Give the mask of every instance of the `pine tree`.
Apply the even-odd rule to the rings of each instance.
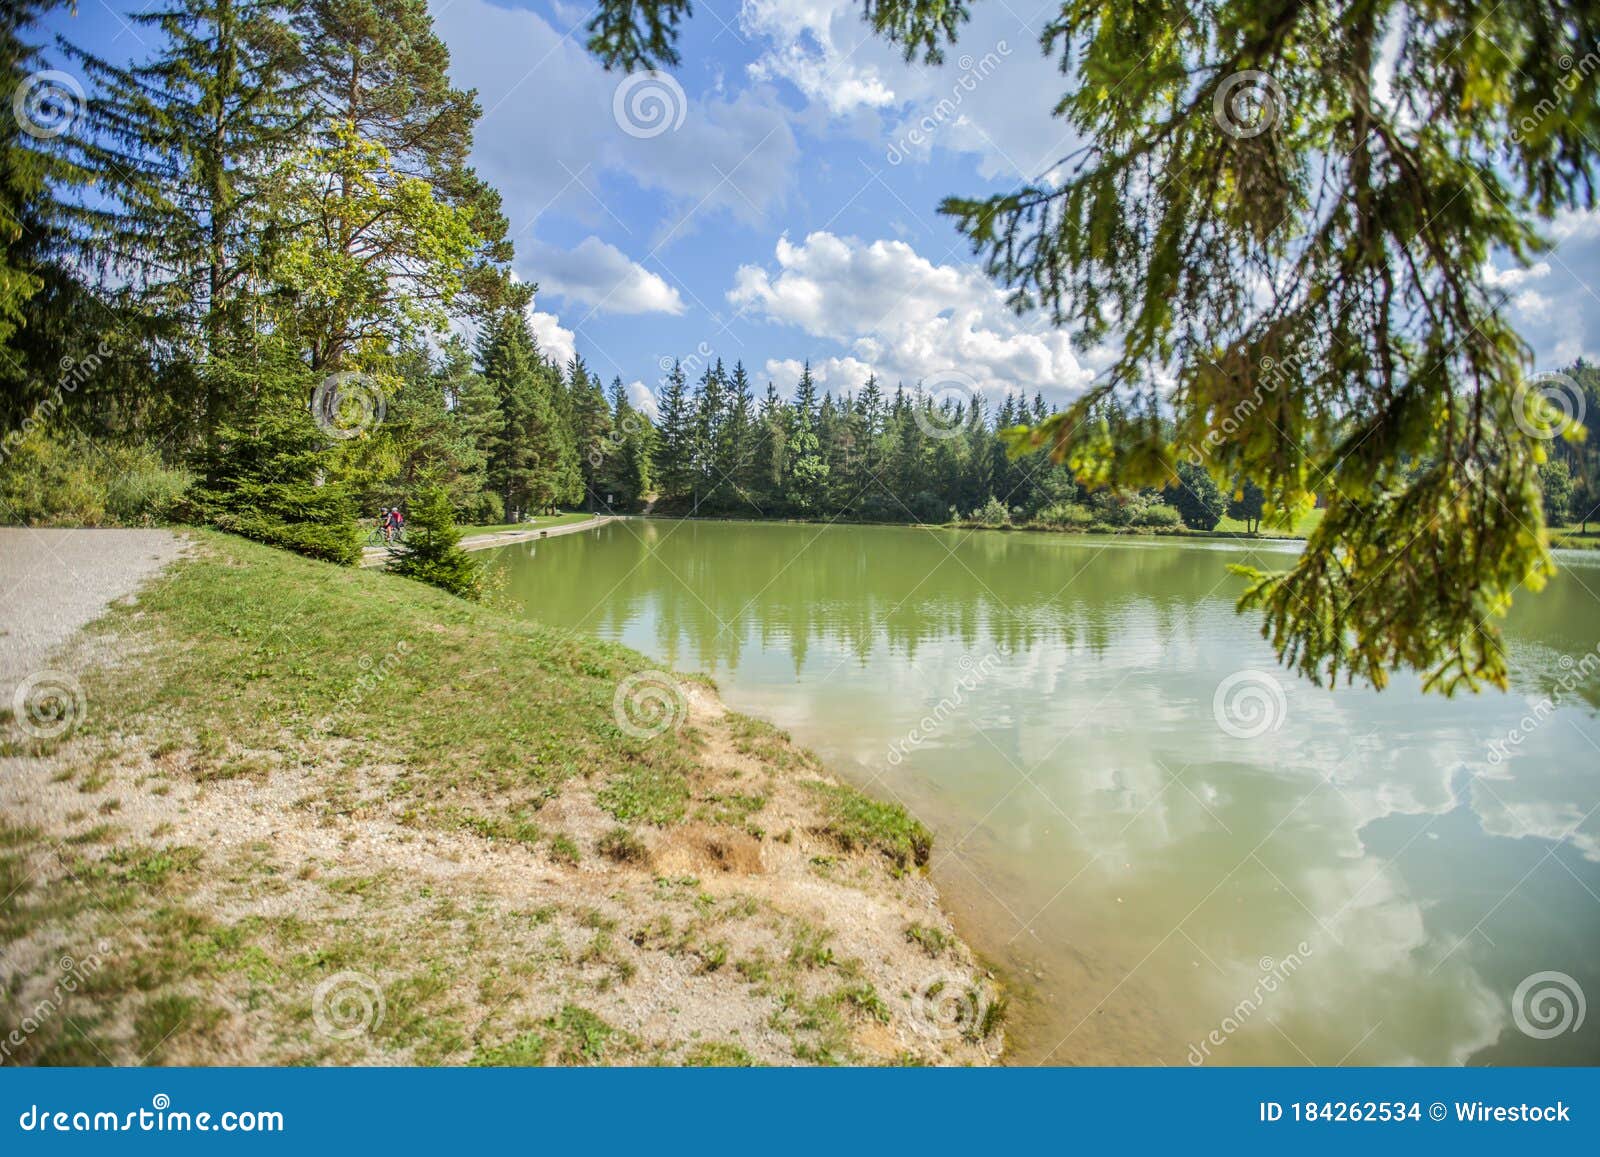
[[[308,119],[295,73],[300,63],[298,40],[286,22],[286,0],[169,0],[166,7],[129,16],[133,26],[158,30],[163,38],[151,60],[126,67],[74,50],[94,88],[76,158],[106,196],[77,209],[101,268],[123,283],[140,308],[181,338],[190,338],[202,364],[200,411],[208,431],[225,418],[230,400],[224,382],[239,383],[224,370],[209,372],[206,359],[223,359],[231,331],[245,319],[251,279],[263,273],[283,225],[269,192],[277,166],[302,144]]]
[[[185,512],[191,520],[323,560],[348,565],[360,560],[361,546],[354,499],[344,484],[330,477],[336,459],[327,433],[318,425],[306,403],[313,383],[296,353],[275,339],[266,339],[246,355],[214,361],[210,371],[241,401],[228,421],[218,426],[216,439],[203,449],[199,461],[201,476],[189,494]]]
[[[424,182],[436,203],[459,213],[474,238],[471,250],[461,264],[466,311],[485,318],[499,308],[521,304],[508,276],[512,250],[499,194],[480,179],[467,163],[480,110],[474,94],[450,85],[448,48],[435,32],[425,0],[304,0],[295,19],[305,47],[304,75],[317,108],[323,146],[335,147],[340,126],[346,126],[361,140],[380,147],[398,174]],[[409,278],[415,254],[375,251],[360,244],[361,236],[374,230],[371,217],[362,217],[359,232],[354,222],[339,222],[331,239],[335,249],[383,267],[391,277]],[[324,355],[331,365],[338,356]]]
[[[787,447],[788,480],[784,493],[787,504],[799,513],[812,514],[821,510],[825,497],[829,466],[822,455],[820,441],[816,432],[818,409],[815,383],[806,361],[791,408],[791,422]]]
[[[81,184],[83,175],[52,142],[71,128],[78,109],[75,93],[57,90],[38,74],[42,56],[29,35],[40,19],[59,4],[59,0],[15,0],[0,13],[0,90],[14,106],[0,124],[0,356],[0,433],[12,431],[45,394],[44,383],[36,380],[58,368],[60,358],[48,356],[40,337],[41,294],[50,287],[52,297],[67,292],[70,279],[59,258],[68,241],[68,209],[60,200],[61,190]]]
[[[425,484],[411,502],[404,541],[392,549],[387,569],[393,573],[431,584],[465,599],[476,601],[482,597],[485,577],[481,564],[460,548],[461,533],[454,523],[449,495],[441,486]]]
[[[672,371],[668,374],[659,401],[659,423],[655,454],[653,474],[660,492],[664,497],[675,499],[690,494],[695,482],[693,456],[694,410],[681,364],[675,361]]]

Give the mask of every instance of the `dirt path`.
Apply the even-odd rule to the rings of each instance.
[[[81,628],[104,613],[113,601],[133,593],[183,551],[183,540],[168,530],[0,528],[0,707],[10,707],[17,685],[43,671],[49,659]]]
[[[535,526],[523,531],[505,531],[469,536],[462,539],[461,546],[464,550],[481,550],[524,541],[558,536],[592,529],[612,521],[618,516],[600,516],[578,523],[542,528]],[[364,548],[362,563],[363,567],[380,566],[388,559],[388,547],[378,546]]]

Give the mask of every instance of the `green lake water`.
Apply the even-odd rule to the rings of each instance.
[[[762,523],[625,520],[581,534],[496,550],[490,557],[532,619],[628,644],[671,668],[714,675],[729,706],[776,722],[848,780],[907,806],[936,832],[934,875],[969,940],[1014,981],[1013,1060],[1057,1064],[1600,1064],[1600,918],[1600,556],[1569,555],[1544,593],[1520,595],[1505,633],[1516,671],[1512,692],[1424,697],[1414,677],[1398,674],[1387,691],[1318,689],[1277,666],[1252,617],[1235,615],[1230,561],[1288,566],[1293,545]]]

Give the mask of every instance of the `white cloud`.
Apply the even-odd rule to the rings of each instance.
[[[528,278],[537,282],[544,291],[594,307],[595,312],[630,314],[651,313],[682,314],[686,308],[676,288],[597,237],[591,235],[570,251],[536,241],[523,247]]]
[[[627,384],[626,389],[629,400],[636,408],[646,413],[653,422],[659,419],[659,409],[656,397],[653,391],[641,380],[636,380]]]
[[[1589,209],[1563,209],[1558,211],[1550,227],[1551,236],[1559,242],[1590,240],[1600,237],[1600,207]]]
[[[1520,288],[1528,282],[1545,278],[1551,273],[1550,264],[1542,261],[1524,268],[1515,267],[1504,270],[1497,270],[1490,264],[1486,264],[1482,272],[1485,283],[1493,288],[1511,290]]]
[[[856,60],[867,31],[851,3],[842,5],[816,0],[745,0],[738,17],[743,34],[765,38],[772,46],[747,68],[755,80],[788,79],[810,100],[824,103],[834,115],[846,114],[860,107],[879,108],[894,103],[896,94],[883,82],[873,62]],[[846,11],[856,19],[842,33],[847,38],[843,47],[836,41],[833,28],[835,19]]]
[[[482,176],[502,192],[515,234],[525,230],[544,213],[557,210],[598,222],[619,214],[632,225],[641,217],[637,206],[622,207],[602,179],[622,175],[640,188],[667,195],[666,216],[673,225],[690,213],[696,220],[720,212],[755,223],[784,202],[793,186],[798,149],[785,111],[769,86],[747,89],[730,98],[690,98],[679,128],[641,139],[622,130],[613,112],[613,97],[624,76],[607,72],[584,50],[582,28],[567,36],[534,11],[498,7],[486,0],[454,0],[433,13],[437,30],[452,51],[451,78],[458,86],[475,88],[484,114],[476,130],[472,159]]]
[[[962,26],[958,43],[947,47],[942,67],[906,62],[900,49],[875,34],[861,15],[858,0],[745,0],[739,17],[742,31],[766,45],[749,72],[756,78],[789,80],[811,104],[834,118],[855,117],[857,130],[878,136],[885,160],[898,166],[904,159],[926,160],[936,148],[977,155],[980,175],[989,178],[1041,179],[1074,143],[1075,135],[1049,111],[1068,83],[1055,64],[1037,49],[1036,30],[1022,27],[1004,5],[978,6],[971,22]]]
[[[531,301],[526,312],[527,319],[545,356],[563,368],[576,357],[576,336],[572,331],[563,327],[555,314],[537,310]]]
[[[1019,317],[1006,304],[1005,295],[974,265],[936,265],[899,240],[878,240],[869,243],[823,231],[811,234],[798,246],[785,237],[776,242],[776,270],[754,265],[740,266],[727,299],[740,310],[848,345],[851,356],[813,366],[843,381],[857,379],[864,367],[873,367],[889,388],[900,379],[910,386],[923,379],[940,379],[954,371],[971,377],[984,391],[1078,390],[1093,376],[1078,363],[1068,335],[1038,315]],[[770,368],[787,376],[787,363],[778,359]]]

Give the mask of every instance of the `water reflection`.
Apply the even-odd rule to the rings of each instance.
[[[1593,1063],[1600,1059],[1600,1027],[1535,1040],[1514,1028],[1509,997],[1526,975],[1555,969],[1600,999],[1600,759],[1600,664],[1581,666],[1600,640],[1600,567],[1578,556],[1541,596],[1521,598],[1507,632],[1516,675],[1512,693],[1440,699],[1400,677],[1388,692],[1318,690],[1278,669],[1251,621],[1232,613],[1239,585],[1226,562],[1283,563],[1290,548],[903,529],[628,521],[542,545],[536,559],[503,549],[511,590],[536,618],[624,642],[677,667],[714,673],[730,703],[783,724],[844,774],[904,801],[938,830],[935,872],[980,944],[1038,991],[1018,1054],[1055,1063],[1189,1063],[1201,1043],[1206,1063]],[[1254,739],[1219,726],[1213,698],[1223,677],[1250,670],[1272,681],[1282,709]]]

